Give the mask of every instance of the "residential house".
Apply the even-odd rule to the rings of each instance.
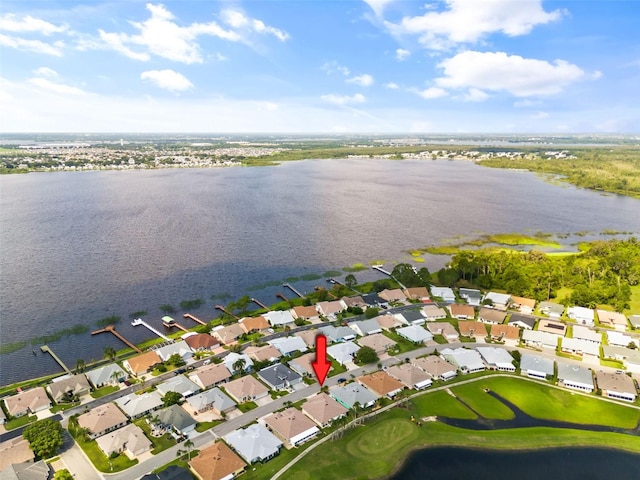
[[[256,332],[266,331],[270,326],[267,320],[262,316],[258,316],[254,317],[245,317],[239,320],[238,324],[242,330],[246,334],[250,334]]]
[[[180,356],[184,362],[188,362],[192,359],[193,353],[187,342],[183,340],[161,347],[155,350],[158,355],[159,355],[163,362],[165,362],[171,357],[176,354]]]
[[[512,313],[507,324],[511,325],[528,330],[533,330],[535,326],[536,322],[536,317],[527,316],[515,313]]]
[[[201,413],[206,411],[213,410],[218,415],[222,415],[223,413],[227,413],[236,407],[236,403],[217,387],[211,389],[188,398],[187,403],[193,408],[195,412]]]
[[[119,429],[104,435],[96,439],[98,446],[108,458],[113,453],[125,453],[130,459],[134,459],[138,456],[150,450],[153,444],[147,438],[141,428],[133,424],[129,424]]]
[[[492,324],[490,327],[490,336],[493,341],[502,342],[506,345],[511,346],[516,346],[520,339],[520,330],[516,327],[511,325],[497,324]]]
[[[374,318],[378,323],[381,328],[386,331],[389,331],[400,326],[406,325],[405,323],[394,316],[389,314],[381,315]]]
[[[294,336],[302,339],[305,344],[308,348],[315,348],[316,341],[316,337],[319,333],[319,331],[315,329],[310,330],[306,330],[295,332]]]
[[[640,329],[640,315],[631,315],[629,318],[629,322],[630,322],[633,329]]]
[[[435,305],[425,305],[422,309],[422,313],[428,323],[437,320],[447,318],[447,314],[445,310]]]
[[[593,378],[591,370],[577,365],[573,365],[562,362],[558,362],[558,383],[564,387],[590,392],[594,390]]]
[[[272,327],[292,325],[295,320],[290,312],[288,311],[271,311],[264,314],[263,315],[267,320]]]
[[[452,318],[456,318],[462,320],[475,319],[475,310],[473,306],[461,304],[454,304],[449,304],[448,308],[450,312]]]
[[[28,464],[33,465],[35,457],[34,452],[31,450],[29,442],[20,435],[0,443],[0,480],[21,480],[20,476],[9,476],[6,470],[17,464]],[[42,477],[42,480],[48,480],[48,475]]]
[[[520,364],[521,374],[533,378],[545,380],[548,380],[552,378],[554,374],[554,362],[553,360],[526,353],[522,353]]]
[[[634,381],[631,377],[623,373],[618,372],[614,373],[600,371],[596,373],[596,380],[598,387],[601,391],[603,396],[610,398],[634,402],[637,397],[637,392]]]
[[[378,293],[381,298],[388,302],[404,302],[407,298],[404,292],[400,289],[385,289]]]
[[[19,417],[28,414],[35,414],[38,412],[51,408],[51,401],[43,387],[37,387],[32,389],[26,390],[14,395],[4,398],[6,410],[9,415],[15,417]]]
[[[253,368],[253,361],[248,355],[234,352],[231,352],[223,358],[223,364],[232,374],[237,373],[236,370],[240,362],[244,362],[244,366],[241,373],[246,373],[250,372]]]
[[[269,389],[252,376],[245,376],[227,383],[224,388],[227,394],[238,403],[244,403],[250,401],[255,401],[265,397],[268,395]]]
[[[382,334],[375,334],[364,337],[361,337],[357,342],[361,347],[366,346],[371,348],[379,355],[384,354],[397,345],[395,341],[389,338]]]
[[[49,464],[42,460],[37,461],[39,462],[30,463],[32,462],[13,463],[4,468],[0,472],[0,478],[3,480],[48,480],[51,475]]]
[[[424,302],[430,300],[430,293],[426,287],[408,287],[403,292],[408,300],[420,301]]]
[[[228,345],[236,342],[239,337],[245,333],[242,327],[238,323],[234,323],[226,326],[220,326],[216,327],[211,331],[211,335],[217,339],[223,344]]]
[[[511,301],[510,308],[517,310],[521,313],[526,314],[532,314],[535,308],[536,303],[535,299],[526,298],[524,297],[512,296]]]
[[[314,352],[310,352],[293,359],[288,362],[291,369],[303,376],[314,376],[314,371],[312,367],[311,362],[315,361],[316,353]]]
[[[139,395],[132,393],[122,397],[117,398],[115,402],[122,411],[132,420],[139,418],[163,406],[163,402],[160,394],[156,391],[149,392]]]
[[[343,417],[347,414],[348,409],[327,394],[321,392],[309,398],[302,406],[302,412],[315,422],[319,427],[324,428],[330,426],[333,421]]]
[[[357,380],[360,384],[365,386],[366,388],[380,396],[385,396],[392,398],[404,389],[404,385],[384,371],[379,371],[359,377]]]
[[[459,338],[459,334],[453,326],[453,325],[447,322],[432,322],[427,324],[427,329],[434,335],[442,335],[447,342],[457,342]]]
[[[76,375],[60,377],[53,380],[53,382],[46,387],[51,397],[56,403],[67,402],[76,397],[79,397],[87,394],[91,391],[91,387],[85,375],[83,374],[76,374]]]
[[[432,378],[430,374],[412,364],[404,363],[386,368],[386,372],[399,381],[408,388],[419,390],[426,388],[432,385]]]
[[[627,317],[621,313],[602,310],[596,310],[598,317],[600,323],[605,326],[611,327],[619,331],[626,331],[628,327]]]
[[[481,292],[475,289],[459,288],[458,292],[460,297],[466,300],[468,305],[474,306],[478,306],[481,304],[482,296]]]
[[[351,307],[356,307],[366,309],[368,305],[360,295],[357,295],[348,297],[346,296],[341,298],[340,300],[345,310]]]
[[[467,337],[469,338],[473,337],[477,339],[484,339],[487,335],[487,329],[485,324],[481,322],[469,321],[458,321],[458,328],[461,336]]]
[[[382,305],[386,305],[386,301],[380,297],[377,293],[370,293],[368,294],[362,295],[361,297],[367,308],[372,307],[378,307]]]
[[[637,349],[639,346],[640,340],[629,335],[624,334],[617,331],[607,331],[606,333],[609,346],[612,345],[624,347],[628,347],[630,344],[634,343]]]
[[[193,333],[193,334],[182,337],[189,347],[195,352],[212,351],[220,347],[220,343],[216,338],[209,334],[199,333]]]
[[[138,376],[148,372],[156,365],[163,361],[155,351],[150,351],[136,356],[130,359],[123,361],[123,367],[133,375]]]
[[[335,300],[331,301],[325,301],[319,302],[314,306],[319,314],[331,318],[336,318],[336,315],[344,310],[344,307],[340,300]]]
[[[187,436],[190,432],[194,431],[197,423],[181,406],[175,404],[157,411],[154,417],[153,423],[161,426],[167,431],[171,430],[178,435]]]
[[[270,386],[272,390],[283,390],[288,389],[297,384],[302,382],[302,377],[285,365],[279,363],[263,369],[257,372],[258,377],[269,386]]]
[[[247,347],[243,352],[250,357],[253,361],[258,362],[262,362],[266,361],[271,362],[277,361],[282,355],[280,351],[271,345],[260,346],[262,347],[253,346]]]
[[[576,355],[585,356],[590,356],[595,358],[599,358],[600,349],[599,344],[590,341],[573,338],[563,338],[562,341],[561,350],[564,352]]]
[[[178,375],[157,385],[156,390],[164,397],[169,392],[175,392],[181,394],[183,398],[187,398],[199,392],[200,392],[200,386],[193,381],[183,375]]]
[[[515,372],[516,368],[513,364],[513,358],[507,351],[502,348],[492,347],[478,347],[477,349],[488,368],[492,370],[495,370],[511,372]]]
[[[567,329],[567,325],[563,323],[550,320],[546,319],[540,319],[538,326],[538,331],[550,333],[562,337],[566,335]]]
[[[558,345],[558,339],[561,338],[560,336],[546,332],[539,331],[535,330],[524,330],[522,334],[522,342],[527,345],[532,347],[539,348],[545,348],[556,349]]]
[[[235,430],[223,437],[226,442],[249,464],[260,462],[264,462],[276,456],[282,447],[283,443],[264,426],[260,424],[251,424],[247,428]]]
[[[244,461],[223,442],[219,441],[208,447],[201,450],[198,455],[189,462],[190,468],[198,480],[230,480],[242,473],[246,465]]]
[[[483,302],[490,301],[492,307],[499,310],[506,311],[509,305],[512,297],[508,294],[499,293],[495,292],[489,292],[483,297]]]
[[[395,317],[404,323],[408,325],[423,325],[427,321],[420,310],[403,310],[402,312],[394,314]]]
[[[493,308],[481,307],[478,313],[478,320],[484,323],[498,324],[502,324],[506,317],[506,312],[498,310]]]
[[[355,321],[349,323],[348,326],[360,336],[363,336],[376,333],[381,333],[382,329],[380,325],[376,319],[368,319],[366,320]]]
[[[319,314],[314,305],[310,305],[308,306],[296,306],[289,310],[294,320],[299,319],[312,322],[320,319]]]
[[[332,345],[327,348],[327,354],[336,360],[339,364],[344,365],[353,362],[353,358],[360,348],[360,347],[351,341],[339,343]]]
[[[86,373],[86,377],[93,387],[97,389],[107,385],[115,385],[127,378],[127,374],[116,362],[90,371]]]
[[[433,334],[426,330],[422,327],[417,325],[411,325],[406,327],[400,328],[396,330],[396,333],[402,337],[416,344],[425,343],[433,340]]]
[[[107,403],[94,408],[88,412],[78,416],[77,421],[79,426],[87,430],[90,439],[94,439],[122,427],[128,423],[128,417],[112,403]]]
[[[302,353],[306,352],[308,348],[304,340],[298,336],[290,336],[286,337],[276,338],[267,342],[267,343],[271,345],[280,351],[282,355],[289,356],[298,351]]]
[[[348,327],[343,326],[335,327],[331,325],[327,325],[322,327],[319,329],[327,338],[331,342],[340,342],[352,340],[356,339],[356,332],[352,329]]]
[[[444,302],[449,303],[454,303],[456,299],[455,295],[452,289],[448,287],[438,287],[431,285],[430,288],[432,297],[436,297],[441,298]]]
[[[7,420],[4,410],[1,407],[0,410],[0,425],[4,425],[5,424]]]
[[[593,309],[577,306],[572,306],[567,309],[567,316],[575,321],[580,324],[589,325],[594,325],[594,318],[595,314]]]
[[[541,313],[555,319],[560,319],[564,312],[564,306],[560,304],[548,301],[544,301],[539,303],[538,307]]]
[[[485,366],[479,353],[475,350],[471,350],[463,348],[458,348],[454,349],[446,348],[440,352],[443,358],[455,366],[464,374],[469,373],[473,373],[485,370]]]
[[[587,341],[595,343],[599,345],[602,343],[602,334],[591,329],[585,326],[579,325],[574,325],[572,329],[572,336],[573,338]]]
[[[436,355],[431,355],[426,357],[422,357],[411,360],[411,364],[419,368],[427,373],[437,380],[441,380],[445,381],[454,378],[457,374],[457,368],[440,357]]]
[[[335,387],[330,390],[330,395],[342,405],[349,409],[353,408],[357,403],[360,408],[372,407],[379,396],[362,385],[356,382],[352,382],[343,386]]]
[[[202,389],[206,389],[218,385],[227,381],[232,375],[225,365],[221,364],[212,364],[203,366],[195,370],[190,376],[188,377]]]
[[[282,411],[274,413],[265,417],[261,420],[266,426],[280,438],[291,445],[296,446],[316,436],[320,431],[318,427],[307,417],[294,407],[290,407]]]

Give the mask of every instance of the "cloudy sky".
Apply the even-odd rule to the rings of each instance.
[[[441,1],[374,0],[292,1],[179,0],[159,3],[140,1],[4,0],[0,16],[0,131],[91,132],[369,132],[391,133],[544,132],[640,132],[640,1],[445,0]]]

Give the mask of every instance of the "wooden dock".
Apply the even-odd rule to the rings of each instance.
[[[141,319],[140,318],[133,320],[131,323],[132,326],[137,326],[141,325],[145,327],[158,336],[171,343],[173,343],[173,340],[168,337],[164,335],[156,329]]]
[[[102,329],[90,333],[94,335],[106,332],[112,333],[117,338],[130,348],[131,348],[139,353],[142,353],[142,350],[137,347],[137,346],[130,342],[120,334],[118,333],[113,325],[109,325]]]
[[[284,287],[289,289],[299,297],[304,299],[304,295],[303,295],[298,291],[290,284],[288,283],[284,283],[283,286]]]
[[[268,307],[261,302],[254,298],[251,298],[251,301],[259,306],[264,309],[269,310],[269,307]]]
[[[395,278],[393,277],[392,273],[385,270],[378,265],[373,265],[372,268],[388,276],[392,279],[397,282],[400,287],[401,287],[403,290],[407,288],[400,282]]]
[[[215,308],[221,311],[226,314],[231,316],[237,320],[239,320],[239,317],[228,311],[221,305],[215,305]]]
[[[62,361],[47,345],[44,345],[40,347],[40,348],[42,352],[49,353],[52,357],[63,369],[63,370],[69,374],[71,374],[71,371]]]
[[[183,313],[183,318],[187,318],[192,320],[202,325],[207,325],[207,323],[203,321],[191,314],[187,313],[185,313],[184,315]]]

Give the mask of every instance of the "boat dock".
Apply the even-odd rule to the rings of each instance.
[[[268,307],[261,302],[254,298],[251,298],[251,301],[259,306],[264,309],[269,310],[269,307]]]
[[[192,315],[193,314],[186,313],[184,315],[183,313],[183,318],[187,318],[192,320],[202,325],[207,325],[207,323]]]
[[[113,325],[110,325],[102,329],[92,332],[91,331],[91,335],[99,334],[105,332],[110,332],[126,345],[139,353],[142,353],[142,350],[137,347],[137,346],[130,342],[120,334],[118,333]]]
[[[164,335],[156,329],[141,319],[139,318],[134,320],[131,323],[132,326],[137,326],[141,325],[145,327],[151,331],[153,333],[162,338],[166,341],[172,343],[173,343],[173,340],[168,337]]]
[[[221,311],[226,314],[231,316],[237,320],[239,320],[239,317],[228,311],[221,305],[215,305],[215,308]]]
[[[163,316],[162,319],[163,325],[167,328],[177,328],[185,332],[189,332],[189,330],[177,323],[173,318],[168,316]]]
[[[278,293],[277,292],[276,297],[281,299],[282,300],[286,302],[288,302],[288,300],[282,293]]]
[[[304,295],[303,295],[298,291],[290,284],[288,283],[284,283],[283,286],[284,287],[289,289],[299,297],[304,299]]]
[[[373,265],[372,268],[388,276],[396,282],[403,290],[407,288],[403,285],[403,284],[393,277],[393,275],[389,272],[383,269],[381,266],[377,265]]]
[[[52,357],[63,369],[63,370],[69,374],[71,374],[71,371],[62,361],[47,345],[44,345],[40,347],[40,348],[42,352],[49,353]]]

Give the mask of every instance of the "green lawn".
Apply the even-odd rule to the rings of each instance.
[[[506,420],[513,418],[514,414],[508,407],[501,402],[484,391],[484,382],[476,382],[459,386],[451,389],[459,398],[480,415],[486,418],[490,418]]]
[[[637,285],[630,287],[631,293],[630,308],[624,311],[625,315],[640,314],[640,285]]]
[[[237,406],[239,410],[243,413],[245,413],[253,409],[257,408],[257,404],[256,403],[252,401],[248,401]]]
[[[91,395],[94,399],[97,399],[115,392],[119,391],[119,387],[117,386],[111,385],[107,385],[92,392]]]
[[[396,347],[389,352],[393,355],[399,355],[406,352],[420,348],[424,346],[423,344],[416,344],[402,337],[398,334],[394,332],[388,331],[384,331],[383,334],[397,343]]]
[[[195,428],[197,432],[201,433],[222,423],[224,422],[221,420],[214,420],[216,421],[204,422],[200,422],[196,424],[196,428]]]
[[[24,415],[8,421],[5,425],[6,430],[12,430],[23,426],[36,421],[38,418],[34,415],[32,416],[28,415]]]
[[[95,440],[90,441],[80,438],[75,438],[76,441],[96,468],[97,469],[102,472],[116,472],[124,470],[138,463],[138,460],[130,460],[126,455],[121,454],[114,459],[108,459],[107,457],[98,446]]]
[[[442,416],[451,418],[472,419],[478,418],[475,414],[464,405],[453,397],[444,391],[440,391],[419,396],[411,400],[416,416],[420,418],[430,416]]]
[[[61,403],[54,406],[49,410],[53,413],[59,413],[57,412],[68,410],[77,406],[81,404],[80,403],[79,401],[77,402],[65,403]]]
[[[347,368],[339,363],[333,359],[331,359],[331,368],[328,374],[328,378],[329,377],[344,373],[347,371]]]
[[[155,455],[177,444],[171,435],[167,433],[160,437],[155,437],[150,434],[150,427],[144,418],[134,421],[134,424],[140,427],[144,432],[148,439],[152,442],[153,446],[151,453]]]

